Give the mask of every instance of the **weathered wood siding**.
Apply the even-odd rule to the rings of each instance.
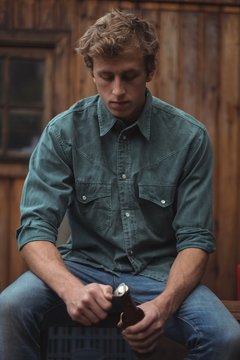
[[[20,44],[23,37],[30,47],[32,39],[38,38],[39,47],[51,48],[53,66],[52,81],[54,85],[50,96],[52,103],[51,114],[56,114],[78,99],[95,93],[94,85],[80,57],[76,55],[74,50],[77,39],[93,21],[112,8],[130,9],[154,22],[157,28],[161,45],[159,57],[159,66],[155,77],[149,86],[153,94],[172,104],[177,106],[194,115],[207,126],[213,145],[215,158],[214,201],[215,231],[217,242],[217,251],[211,258],[204,281],[223,299],[236,299],[236,266],[240,261],[240,220],[239,215],[240,193],[240,131],[239,127],[240,113],[240,0],[186,1],[162,1],[52,0],[0,0],[0,45],[6,46],[7,42]],[[24,177],[26,173],[26,165],[17,164],[0,164],[0,269],[1,289],[18,276],[25,268],[16,249],[15,238],[15,231],[19,221],[19,200]],[[52,49],[49,45],[48,37],[52,37]]]

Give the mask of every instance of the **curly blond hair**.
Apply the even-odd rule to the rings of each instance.
[[[142,19],[131,13],[126,12],[114,9],[113,10],[97,20],[84,34],[78,41],[77,52],[83,56],[86,65],[92,72],[93,68],[93,58],[97,56],[114,57],[122,54],[133,48],[140,49],[143,53],[147,75],[148,74],[155,71],[156,65],[156,57],[159,47],[159,43],[153,25],[147,21]]]

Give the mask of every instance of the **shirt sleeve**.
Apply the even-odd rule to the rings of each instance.
[[[212,203],[212,184],[213,162],[213,157],[211,144],[206,129],[200,128],[198,134],[194,142],[189,149],[183,173],[180,180],[177,193],[177,209],[173,224],[176,235],[177,243],[177,252],[187,248],[199,248],[210,253],[215,250],[215,240],[213,234]]]
[[[39,240],[46,240],[55,243],[57,239],[58,229],[65,214],[67,208],[71,202],[73,189],[72,182],[71,155],[71,145],[64,141],[60,135],[60,131],[52,123],[46,127],[36,148],[31,157],[29,167],[29,172],[26,178],[23,189],[20,209],[21,213],[21,225],[17,230],[17,243],[20,250],[28,242]]]

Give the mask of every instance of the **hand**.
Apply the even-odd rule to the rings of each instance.
[[[136,324],[125,329],[122,333],[123,336],[133,350],[139,353],[145,353],[152,352],[156,347],[164,331],[164,327],[167,317],[160,311],[159,307],[155,304],[154,300],[152,300],[143,304],[139,306],[144,311],[145,315],[141,321]]]
[[[84,325],[90,325],[95,324],[107,317],[108,312],[111,308],[112,304],[112,288],[111,286],[94,283],[83,286],[76,287],[69,292],[67,298],[65,295],[65,301],[69,315],[75,321],[77,321]]]

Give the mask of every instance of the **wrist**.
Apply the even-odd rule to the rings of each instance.
[[[69,275],[60,280],[62,281],[61,282],[58,287],[57,293],[60,298],[66,303],[68,297],[70,293],[71,293],[76,289],[83,288],[85,285],[76,277],[70,273],[68,274]]]
[[[166,318],[168,318],[172,316],[175,312],[177,310],[178,306],[176,302],[176,297],[172,294],[168,293],[166,290],[163,292],[156,298],[154,300],[155,305],[158,307],[159,311],[165,314]]]

